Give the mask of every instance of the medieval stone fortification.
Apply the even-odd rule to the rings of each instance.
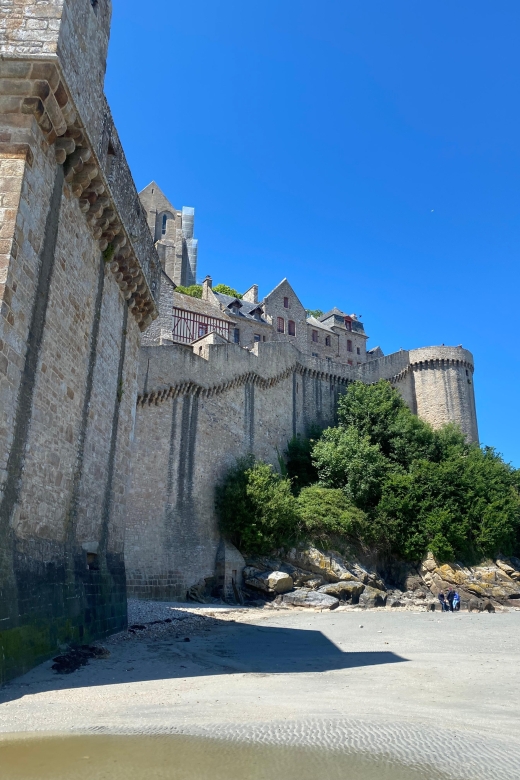
[[[111,8],[108,0],[2,0],[0,16],[0,683],[53,653],[62,641],[84,641],[124,627],[126,619],[125,565],[129,592],[142,597],[183,598],[191,584],[213,575],[219,536],[214,510],[214,486],[238,456],[251,453],[276,465],[291,435],[305,432],[312,422],[324,426],[333,423],[337,398],[351,381],[391,380],[415,412],[436,426],[451,420],[459,424],[470,439],[477,440],[472,355],[460,347],[431,347],[384,356],[379,348],[367,351],[364,326],[356,316],[334,309],[318,319],[308,316],[287,279],[260,302],[255,284],[240,299],[214,292],[208,277],[200,301],[178,293],[175,286],[196,281],[197,250],[193,209],[175,210],[154,183],[138,197],[103,92]]]
[[[156,314],[160,264],[103,92],[111,8],[108,0],[26,0],[5,0],[0,6],[0,481],[0,681],[21,671],[55,651],[59,643],[71,639],[83,641],[126,625],[126,600],[123,550],[131,440],[134,423],[140,334]]]

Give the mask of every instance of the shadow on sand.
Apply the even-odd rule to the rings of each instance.
[[[132,637],[129,641],[108,644],[111,656],[102,660],[94,660],[70,674],[56,674],[51,668],[52,660],[44,663],[0,689],[0,704],[23,696],[45,691],[156,680],[242,673],[259,675],[317,673],[402,662],[408,660],[390,652],[345,652],[320,631],[271,626],[262,626],[213,620],[210,632],[192,635],[189,642],[185,641],[181,621],[174,621],[171,632],[155,637],[145,635]]]

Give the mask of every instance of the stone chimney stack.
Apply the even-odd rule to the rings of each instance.
[[[251,303],[258,303],[258,284],[253,284],[243,295],[243,299]]]
[[[207,275],[204,280],[202,286],[202,299],[207,301],[209,298],[209,292],[212,288],[212,278],[208,275]]]

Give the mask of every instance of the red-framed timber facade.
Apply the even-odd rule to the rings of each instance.
[[[215,332],[229,340],[230,336],[230,322],[219,318],[213,317],[197,312],[189,311],[177,307],[173,307],[173,326],[172,335],[173,341],[185,344],[191,344],[199,338],[211,332]]]

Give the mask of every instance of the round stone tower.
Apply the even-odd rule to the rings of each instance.
[[[446,423],[453,422],[459,425],[469,441],[478,442],[478,434],[473,381],[474,364],[472,354],[461,347],[434,346],[421,348],[409,351],[409,359],[413,378],[416,412],[419,416],[437,428]]]

